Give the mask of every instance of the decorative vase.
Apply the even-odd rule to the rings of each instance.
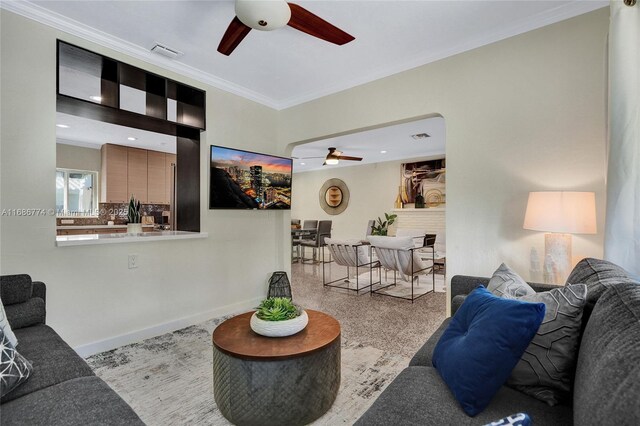
[[[401,195],[402,189],[400,186],[399,189],[398,195],[394,203],[394,208],[398,209],[402,209],[403,207],[403,203]]]
[[[127,233],[130,234],[134,234],[141,233],[143,232],[141,223],[131,223],[127,224]]]
[[[308,325],[308,316],[305,310],[297,317],[289,320],[277,321],[266,321],[257,317],[257,311],[253,314],[250,320],[251,329],[258,334],[268,337],[283,337],[295,334],[303,330]]]

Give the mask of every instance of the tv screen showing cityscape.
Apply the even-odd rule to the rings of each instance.
[[[290,209],[291,197],[292,159],[217,146],[211,146],[210,155],[210,190],[209,209]]]

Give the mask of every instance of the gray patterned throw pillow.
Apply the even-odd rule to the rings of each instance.
[[[1,298],[0,301],[0,330],[6,335],[8,339],[11,343],[13,347],[16,347],[18,342],[8,322],[5,310]]]
[[[493,294],[500,297],[512,299],[523,296],[535,294],[535,292],[520,276],[506,265],[503,262],[498,269],[494,273],[487,286],[487,290]]]
[[[0,397],[6,395],[22,383],[27,380],[32,369],[31,363],[18,353],[5,334],[0,330]]]
[[[518,298],[523,301],[545,303],[546,311],[544,319],[537,333],[514,369],[508,381],[507,385],[533,397],[543,401],[552,406],[569,398],[579,343],[583,309],[587,299],[587,286],[583,284],[576,284]]]

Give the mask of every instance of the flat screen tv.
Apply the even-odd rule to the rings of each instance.
[[[292,159],[217,146],[212,145],[210,151],[210,186],[209,209],[247,209],[276,210],[291,209],[291,201]]]

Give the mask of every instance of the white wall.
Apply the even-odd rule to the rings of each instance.
[[[100,149],[90,148],[57,143],[56,146],[56,167],[60,168],[81,170],[94,171],[100,172],[101,166],[101,153]]]
[[[365,238],[368,221],[392,212],[400,184],[400,172],[402,163],[432,159],[437,157],[423,158],[335,168],[326,167],[322,170],[298,173],[294,174],[292,193],[292,203],[291,218],[302,219],[332,220],[332,235],[336,238]],[[350,199],[347,209],[339,215],[329,215],[319,205],[319,192],[323,184],[330,178],[337,178],[343,180],[349,189]]]
[[[527,33],[288,109],[281,112],[279,138],[281,147],[290,149],[301,141],[438,112],[445,118],[447,129],[446,151],[447,165],[447,242],[448,274],[490,275],[503,260],[528,277],[529,250],[533,245],[543,252],[543,234],[521,229],[528,191],[555,189],[596,191],[599,234],[574,237],[574,256],[602,257],[605,185],[605,43],[608,26],[608,8],[597,11]]]
[[[284,152],[276,144],[277,112],[268,108],[68,35],[6,11],[1,10],[1,91],[0,208],[55,208],[54,184],[56,163],[56,37],[207,91],[207,132],[201,134],[201,230],[209,233],[208,239],[56,248],[55,243],[55,217],[20,217],[2,216],[0,224],[0,270],[2,274],[29,273],[33,278],[47,282],[47,321],[73,346],[86,353],[119,345],[151,334],[182,326],[230,311],[254,306],[257,298],[265,296],[267,280],[271,272],[291,268],[283,245],[290,240],[283,224],[289,222],[289,212],[208,211],[208,146],[213,143],[275,154]],[[127,257],[131,252],[139,255],[140,268],[127,270]]]

